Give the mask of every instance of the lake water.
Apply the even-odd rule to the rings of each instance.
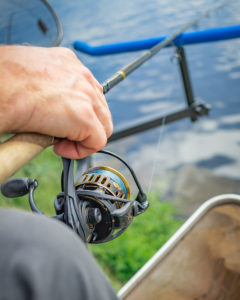
[[[187,120],[180,121],[176,123],[142,133],[113,144],[110,148],[123,155],[139,171],[149,175],[155,163],[158,173],[176,169],[181,166],[191,164],[196,166],[209,168],[216,174],[240,180],[240,84],[240,39],[220,42],[185,47],[195,98],[201,98],[212,107],[210,116],[202,118],[194,124]],[[64,37],[61,45],[72,48],[73,40],[83,40],[93,45],[158,36],[169,34],[193,19],[202,11],[220,1],[196,0],[192,1],[182,0],[152,0],[148,1],[138,0],[133,1],[85,0],[80,1],[72,0],[51,0],[50,2],[59,16],[63,25]],[[175,48],[164,49],[106,95],[113,117],[115,129],[132,122],[155,116],[161,116],[184,107],[185,103],[185,98],[178,67],[174,59]],[[125,65],[141,55],[141,52],[99,57],[93,57],[76,52],[81,61],[88,67],[101,83]],[[232,0],[227,4],[199,22],[198,26],[194,27],[189,31],[240,24],[240,1]]]

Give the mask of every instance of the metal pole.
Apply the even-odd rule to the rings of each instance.
[[[108,139],[108,143],[111,142],[142,132],[160,126],[164,125],[189,117],[192,119],[197,119],[197,117],[200,117],[208,114],[210,108],[211,107],[202,102],[197,102],[195,101],[191,106],[179,111],[170,114],[166,116],[156,117],[158,118],[148,120],[148,121],[138,123],[138,124],[120,129],[112,134],[110,138]]]
[[[179,66],[181,72],[181,76],[184,88],[185,94],[187,101],[188,106],[190,107],[194,103],[194,99],[192,87],[190,79],[189,70],[188,72],[187,62],[184,49],[183,47],[178,47],[177,50],[177,54]],[[197,119],[197,115],[192,115],[191,118],[192,121],[196,121]]]

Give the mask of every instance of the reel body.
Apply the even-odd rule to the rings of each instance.
[[[54,204],[56,215],[53,217],[62,221],[72,228],[81,238],[86,243],[101,243],[110,241],[114,239],[124,232],[131,223],[134,217],[145,211],[149,205],[134,172],[126,162],[115,154],[103,150],[99,152],[113,156],[123,162],[128,168],[134,179],[139,191],[136,200],[130,200],[130,188],[128,183],[124,176],[116,170],[105,166],[90,168],[81,174],[81,176],[74,176],[74,160],[63,158],[62,190],[55,199]],[[5,196],[12,197],[21,196],[29,192],[29,202],[33,211],[37,213],[42,213],[37,207],[34,200],[34,191],[37,186],[37,181],[32,179],[22,178],[13,178],[4,183],[1,188],[2,192]],[[81,159],[77,168],[82,172]],[[78,177],[77,181],[74,177]]]
[[[107,195],[107,196],[129,200],[130,196],[130,191],[128,183],[121,173],[109,167],[100,166],[100,167],[91,168],[84,172],[79,183],[75,183],[76,194],[80,201],[84,203],[84,205],[79,205],[83,207],[82,215],[84,215],[87,226],[94,231],[91,236],[87,240],[96,243],[103,241],[107,237],[112,239],[120,235],[121,229],[126,228],[131,222],[133,218],[129,212],[131,204],[127,204],[119,201],[103,199]],[[95,194],[83,194],[87,191],[94,191]],[[100,199],[99,195],[103,195],[102,199]]]

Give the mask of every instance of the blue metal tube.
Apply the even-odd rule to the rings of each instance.
[[[116,54],[120,53],[138,51],[152,48],[154,46],[160,42],[165,40],[169,36],[162,36],[160,37],[156,37],[140,40],[135,40],[117,43],[97,46],[92,46],[82,41],[74,41],[73,45],[75,49],[90,55],[94,55],[96,56],[103,55]],[[173,43],[175,46],[179,46],[195,44],[212,42],[226,40],[231,39],[240,38],[240,25],[235,25],[233,26],[223,27],[185,33],[181,34],[174,39]],[[170,44],[166,47],[171,46]]]

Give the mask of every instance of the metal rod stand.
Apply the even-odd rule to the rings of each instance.
[[[182,47],[178,47],[177,50],[177,56],[183,84],[186,98],[188,106],[189,108],[194,102],[194,98],[192,86],[189,73],[188,67],[187,65],[187,61],[184,48]],[[197,114],[189,116],[192,122],[193,120],[193,122],[197,120]]]
[[[208,115],[210,108],[211,107],[203,102],[198,101],[194,101],[190,106],[184,109],[170,114],[166,116],[162,116],[145,122],[141,122],[138,124],[133,126],[129,126],[125,128],[119,130],[113,133],[111,137],[108,140],[108,142],[112,142],[144,131],[147,130],[160,126],[164,125],[183,119],[187,117],[193,118],[202,117],[200,116]]]

